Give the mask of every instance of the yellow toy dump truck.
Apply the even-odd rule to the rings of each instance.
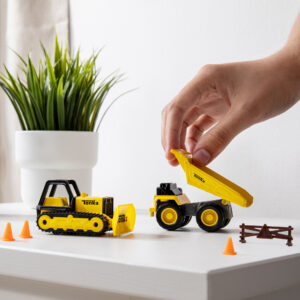
[[[250,206],[253,201],[253,197],[246,191],[237,185],[208,168],[203,166],[198,166],[193,162],[191,154],[183,150],[172,149],[171,151],[175,156],[186,174],[187,183],[208,192],[221,198],[220,200],[216,200],[203,202],[191,202],[186,195],[182,193],[182,189],[177,187],[175,183],[163,183],[157,188],[157,192],[154,198],[154,207],[149,209],[152,218],[156,213],[156,218],[159,225],[165,229],[170,230],[175,230],[188,224],[194,215],[199,227],[208,232],[213,232],[228,225],[233,215],[232,214],[231,202],[244,207]]]
[[[113,213],[113,197],[92,197],[80,192],[76,183],[74,180],[48,180],[45,185],[39,202],[37,206],[37,225],[42,231],[51,232],[54,234],[72,234],[93,236],[97,236],[102,234],[111,229],[114,236],[133,231],[135,223],[135,207],[131,204],[119,205]],[[55,197],[58,186],[64,187],[67,193],[68,197]]]

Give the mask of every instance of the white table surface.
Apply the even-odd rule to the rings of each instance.
[[[138,215],[134,232],[120,237],[114,237],[109,233],[101,237],[57,236],[41,232],[36,228],[34,215],[28,216],[33,212],[26,209],[20,204],[0,204],[0,234],[2,235],[7,221],[11,222],[16,242],[0,242],[0,288],[9,294],[11,281],[20,287],[20,293],[24,293],[24,281],[27,295],[33,298],[29,286],[49,284],[49,299],[54,287],[61,288],[65,294],[71,296],[72,287],[79,290],[77,294],[90,295],[89,299],[101,292],[108,296],[102,299],[139,299],[143,298],[162,299],[242,299],[246,298],[267,299],[264,295],[268,295],[273,299],[282,299],[287,296],[291,299],[300,293],[300,247],[299,238],[300,220],[242,219],[234,217],[231,223],[223,230],[217,233],[207,233],[199,229],[194,219],[184,230],[173,232],[166,231],[158,226],[155,219],[143,214]],[[242,222],[251,225],[287,226],[291,224],[294,228],[293,235],[294,239],[292,247],[286,246],[286,240],[269,240],[250,237],[245,244],[239,243],[239,226]],[[21,230],[25,219],[29,219],[33,239],[24,240],[17,237]],[[229,236],[232,236],[237,256],[226,256],[222,254]],[[11,214],[18,211],[19,215]],[[48,291],[45,286],[43,292]],[[39,297],[37,290],[35,296]]]

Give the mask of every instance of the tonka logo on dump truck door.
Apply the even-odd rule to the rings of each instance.
[[[95,200],[82,200],[84,205],[99,205],[99,202]]]

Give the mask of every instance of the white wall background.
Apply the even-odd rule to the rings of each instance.
[[[133,202],[138,209],[145,209],[152,205],[152,199],[157,185],[161,182],[177,182],[190,197],[194,201],[214,199],[213,195],[208,194],[186,184],[184,173],[180,167],[173,168],[166,162],[160,142],[160,114],[162,109],[193,76],[202,65],[209,63],[219,63],[260,58],[270,54],[278,49],[285,43],[300,6],[300,1],[234,0],[227,1],[171,0],[111,0],[87,1],[71,0],[71,44],[73,49],[80,47],[85,58],[93,51],[105,46],[99,61],[105,74],[118,68],[127,74],[128,79],[110,98],[130,88],[139,87],[137,91],[126,96],[114,106],[106,117],[100,130],[99,163],[95,169],[94,194],[103,195],[113,195],[118,203]],[[279,216],[300,217],[300,103],[285,114],[266,122],[252,127],[237,137],[223,153],[209,167],[245,188],[254,196],[254,205],[247,209],[234,206],[235,215],[275,217]]]

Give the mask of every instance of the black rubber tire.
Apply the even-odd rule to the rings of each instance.
[[[182,227],[183,227],[189,224],[192,218],[192,216],[184,216],[183,218],[183,222],[181,226]]]
[[[177,229],[181,227],[184,219],[183,218],[182,213],[178,205],[172,202],[166,202],[161,204],[160,204],[157,210],[156,214],[156,218],[159,225],[164,229],[172,231]],[[166,208],[171,208],[175,210],[177,214],[177,219],[175,223],[170,225],[164,223],[161,217],[162,213]]]
[[[229,218],[225,219],[225,220],[221,228],[224,228],[225,227],[230,223],[231,219],[227,219]]]
[[[222,227],[224,223],[224,216],[222,211],[217,206],[211,205],[203,205],[198,211],[196,215],[196,220],[200,228],[208,232],[215,232],[222,228]],[[201,216],[204,211],[208,209],[211,209],[215,211],[216,212],[218,216],[218,220],[216,224],[212,226],[208,226],[203,223],[201,219]]]

